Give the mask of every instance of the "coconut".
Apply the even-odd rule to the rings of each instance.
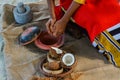
[[[55,47],[51,47],[51,50],[50,48],[48,55],[47,53],[47,58],[49,62],[60,61],[61,56],[64,54],[64,51],[60,49]]]
[[[49,52],[51,56],[51,57],[56,58],[61,57],[61,54],[63,54],[63,51],[60,49],[55,47],[51,47],[50,51]]]
[[[42,65],[46,66],[44,67],[50,70],[57,70],[61,68],[59,67],[61,67],[59,63],[61,62],[47,62]]]
[[[61,59],[63,61],[61,61],[63,65],[63,66],[70,67],[75,63],[75,56],[71,53],[67,53],[63,55]]]
[[[55,51],[52,47],[49,51],[49,53],[52,58],[58,58],[60,56],[56,53],[56,49]]]
[[[56,47],[51,47],[54,51],[55,49],[56,54],[62,54],[64,52],[62,50]]]
[[[60,62],[60,58],[54,58],[50,56],[52,55],[48,54],[47,53],[47,58],[48,62]]]

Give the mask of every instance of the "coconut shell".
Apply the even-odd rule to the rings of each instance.
[[[65,69],[61,68],[57,70],[51,70],[46,68],[44,64],[42,67],[43,71],[45,71],[47,73],[57,75],[63,73],[63,70]]]
[[[48,62],[56,62],[54,61],[60,62],[60,58],[54,58],[50,56],[52,55],[48,54],[47,53],[47,58]]]
[[[61,63],[59,64],[64,68],[71,68],[75,67],[75,66],[77,63],[77,61],[74,55],[70,53],[67,53],[63,55],[62,56],[60,60]],[[63,62],[63,58],[66,54],[70,54],[73,55],[74,59],[74,63],[73,64],[69,66],[67,65]],[[67,59],[65,60],[70,61],[68,57],[65,58]]]
[[[43,64],[47,69],[52,70],[56,70],[60,69],[60,65],[59,62],[55,62],[57,61],[53,62],[47,62],[44,64]]]
[[[47,54],[49,54],[51,58],[59,60],[58,59],[60,60],[61,56],[65,53],[64,52],[63,50],[61,54],[59,54],[55,51],[57,50],[55,50],[51,48],[50,47],[49,53]]]
[[[57,54],[55,50],[51,48],[50,47],[49,53],[52,58],[58,58],[60,55],[61,54]]]

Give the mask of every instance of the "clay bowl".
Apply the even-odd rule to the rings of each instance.
[[[48,50],[52,47],[59,47],[63,45],[64,41],[64,35],[62,35],[56,38],[57,37],[52,36],[46,31],[41,31],[40,35],[39,36],[35,41],[35,45],[39,48],[46,50]]]
[[[48,77],[63,77],[69,74],[73,71],[73,68],[64,68],[63,72],[59,74],[54,74],[45,72],[43,69],[43,64],[47,62],[47,56],[46,55],[42,57],[39,63],[39,69],[42,74]]]

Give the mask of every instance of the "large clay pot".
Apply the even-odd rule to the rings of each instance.
[[[63,45],[64,41],[64,35],[62,35],[56,38],[56,37],[50,35],[50,33],[49,35],[47,31],[42,31],[39,36],[35,41],[36,46],[42,49],[47,50],[48,50],[52,47],[59,47]]]

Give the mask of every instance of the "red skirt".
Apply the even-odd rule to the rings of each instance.
[[[104,0],[86,0],[86,3],[80,6],[77,10],[73,15],[72,18],[74,19],[75,23],[81,26],[85,29],[86,29],[90,38],[91,42],[93,42],[94,38],[103,31],[107,29],[120,22],[120,6],[118,2],[118,0],[108,0],[110,1]],[[63,9],[61,8],[64,8],[64,10],[67,10],[70,5],[72,1],[73,0],[60,0],[60,5],[55,7],[55,12],[57,19],[59,19],[63,16],[64,12],[63,14]]]

